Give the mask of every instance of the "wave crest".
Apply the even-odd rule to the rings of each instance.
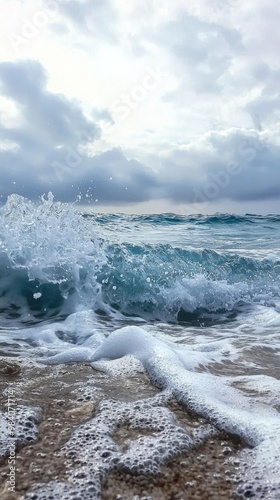
[[[119,243],[111,244],[96,237],[97,224],[102,224],[97,217],[84,217],[76,207],[55,202],[50,193],[36,204],[17,195],[11,195],[6,204],[0,211],[0,309],[2,314],[12,318],[20,317],[28,320],[68,314],[81,309],[90,309],[110,315],[117,311],[123,315],[170,322],[183,321],[191,322],[219,315],[221,320],[237,313],[241,305],[259,302],[272,306],[279,297],[280,262],[276,260],[260,259],[249,256],[217,252],[209,248],[198,250],[164,244],[139,244]],[[181,219],[164,214],[157,217],[157,224],[176,223],[181,224]],[[120,230],[122,222],[118,221],[115,229]],[[122,216],[128,225],[127,216]],[[151,216],[154,225],[156,217]],[[144,224],[148,221],[145,215]]]

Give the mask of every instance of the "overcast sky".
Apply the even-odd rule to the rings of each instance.
[[[4,202],[8,194],[15,192],[33,199],[51,190],[59,201],[73,201],[80,195],[82,203],[90,203],[98,210],[137,212],[171,211],[181,213],[241,212],[270,213],[280,212],[280,60],[280,0],[43,0],[0,0],[1,11],[0,26],[0,194]]]

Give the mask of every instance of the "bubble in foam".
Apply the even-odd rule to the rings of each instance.
[[[17,448],[31,443],[38,439],[38,425],[41,415],[40,409],[36,407],[19,406],[13,407],[10,406],[7,412],[0,412],[0,457],[6,456],[10,451],[11,442]]]
[[[271,440],[266,440],[253,450],[243,450],[241,458],[241,466],[240,471],[242,475],[241,483],[238,486],[236,491],[238,498],[243,499],[249,498],[262,499],[279,500],[280,496],[280,478],[279,474],[280,452],[277,439],[269,439]]]
[[[270,498],[280,498],[279,486],[280,468],[280,446],[279,442],[280,430],[280,419],[278,410],[246,396],[239,390],[232,386],[232,380],[205,373],[199,373],[189,370],[186,357],[178,356],[178,352],[153,337],[149,333],[138,327],[126,327],[114,332],[95,353],[95,360],[103,357],[113,359],[129,353],[140,359],[152,379],[158,386],[170,389],[175,397],[191,410],[206,418],[221,430],[240,436],[248,444],[254,447],[253,453],[246,458],[250,465],[247,471],[244,467],[244,489],[246,484],[255,485],[262,496],[265,491],[276,491],[278,496]],[[279,402],[278,383],[271,384],[270,380],[258,377],[255,382],[267,391],[269,387],[268,402]]]
[[[83,489],[68,482],[63,482],[53,481],[46,485],[42,486],[39,490],[25,494],[25,500],[50,500],[54,499],[69,500],[81,499],[86,500],[96,500],[100,499],[100,484],[98,480],[94,481],[89,484],[85,481]]]
[[[187,430],[181,427],[177,422],[173,413],[163,406],[171,397],[171,393],[167,391],[154,397],[130,403],[109,399],[101,401],[95,410],[95,417],[78,427],[74,432],[62,450],[67,458],[67,482],[53,482],[27,494],[26,499],[31,500],[47,500],[52,496],[66,500],[75,497],[85,499],[89,498],[94,499],[100,497],[101,480],[112,470],[125,471],[132,474],[155,474],[159,473],[163,464],[171,458],[182,453],[186,453],[209,436],[210,426],[201,430],[200,435],[195,435],[191,429]],[[149,433],[131,440],[128,446],[121,447],[114,438],[116,431],[124,426],[129,430],[138,429]]]
[[[165,420],[164,430],[160,432],[155,436],[142,436],[131,443],[127,451],[119,460],[119,466],[134,473],[141,474],[155,474],[159,473],[162,465],[174,456],[189,450],[194,447],[194,439],[182,429],[176,425],[167,424]]]

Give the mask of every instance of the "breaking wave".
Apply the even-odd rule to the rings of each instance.
[[[17,195],[11,195],[0,211],[0,312],[4,317],[29,321],[35,321],[53,317],[65,316],[80,309],[91,309],[102,314],[110,315],[116,312],[125,316],[172,322],[182,321],[192,322],[202,318],[216,318],[234,317],[242,307],[258,302],[268,306],[275,306],[279,297],[280,260],[263,258],[238,253],[218,252],[210,248],[193,249],[182,245],[131,243],[113,243],[96,235],[105,219],[113,224],[117,216],[88,216],[76,207],[54,202],[51,193],[36,204]],[[132,216],[133,221],[142,224],[150,222],[155,226],[182,223],[183,217],[169,214],[150,216]],[[238,222],[243,217],[221,215],[219,222],[228,223]],[[202,223],[203,216],[188,217],[188,224]],[[128,216],[119,216],[118,229],[127,223]],[[203,223],[218,222],[219,216],[204,218]],[[245,222],[252,221],[256,216],[244,216]]]

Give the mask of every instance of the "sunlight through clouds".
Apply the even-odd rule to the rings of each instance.
[[[82,155],[83,161],[72,162],[76,169],[65,167],[64,198],[71,200],[73,190],[68,191],[68,174],[84,184],[96,174],[96,158],[102,168],[112,169],[102,163],[111,151],[120,151],[117,169],[121,172],[131,159],[148,173],[149,185],[145,191],[149,203],[161,199],[169,203],[192,203],[192,194],[196,189],[203,190],[218,166],[226,172],[226,158],[239,162],[237,148],[250,141],[264,142],[261,158],[258,150],[250,168],[254,169],[251,181],[246,180],[246,189],[236,186],[241,179],[220,190],[215,198],[209,198],[210,207],[223,200],[224,206],[240,198],[260,202],[262,178],[257,162],[263,162],[267,186],[263,193],[264,199],[278,198],[278,149],[277,128],[280,104],[278,59],[279,31],[275,25],[279,8],[275,0],[270,0],[263,5],[237,0],[190,1],[176,0],[172,4],[166,0],[139,1],[113,0],[78,1],[74,0],[10,1],[4,0],[2,4],[0,77],[1,129],[2,140],[18,144],[16,149],[1,149],[1,160],[8,170],[10,163],[18,162],[16,170],[19,178],[24,177],[24,170],[27,166],[22,154],[28,155],[30,164],[35,166],[39,159],[38,170],[44,171],[44,185],[38,182],[40,189],[62,190],[51,166],[52,162],[62,163],[61,155]],[[19,75],[30,65],[33,96],[39,95],[42,109],[50,102],[60,103],[53,122],[43,119],[33,127],[31,121],[35,115],[31,104],[18,85],[13,93],[5,81],[7,76],[5,63],[9,63],[9,72]],[[56,140],[46,142],[46,137],[52,137],[61,118],[58,113],[62,102],[72,130],[71,136],[57,148]],[[99,131],[91,140],[81,140],[81,122]],[[203,139],[208,135],[218,143],[216,159],[212,158]],[[110,205],[107,188],[103,186],[98,197]],[[232,129],[240,142],[232,153]],[[24,127],[27,122],[33,138],[28,138]],[[44,87],[37,78],[39,74],[45,74]],[[181,152],[197,150],[195,158]],[[123,200],[120,194],[117,204],[127,203],[126,193]],[[242,172],[247,170],[245,159]],[[169,175],[176,169],[176,176]],[[202,168],[205,174],[199,177]]]

